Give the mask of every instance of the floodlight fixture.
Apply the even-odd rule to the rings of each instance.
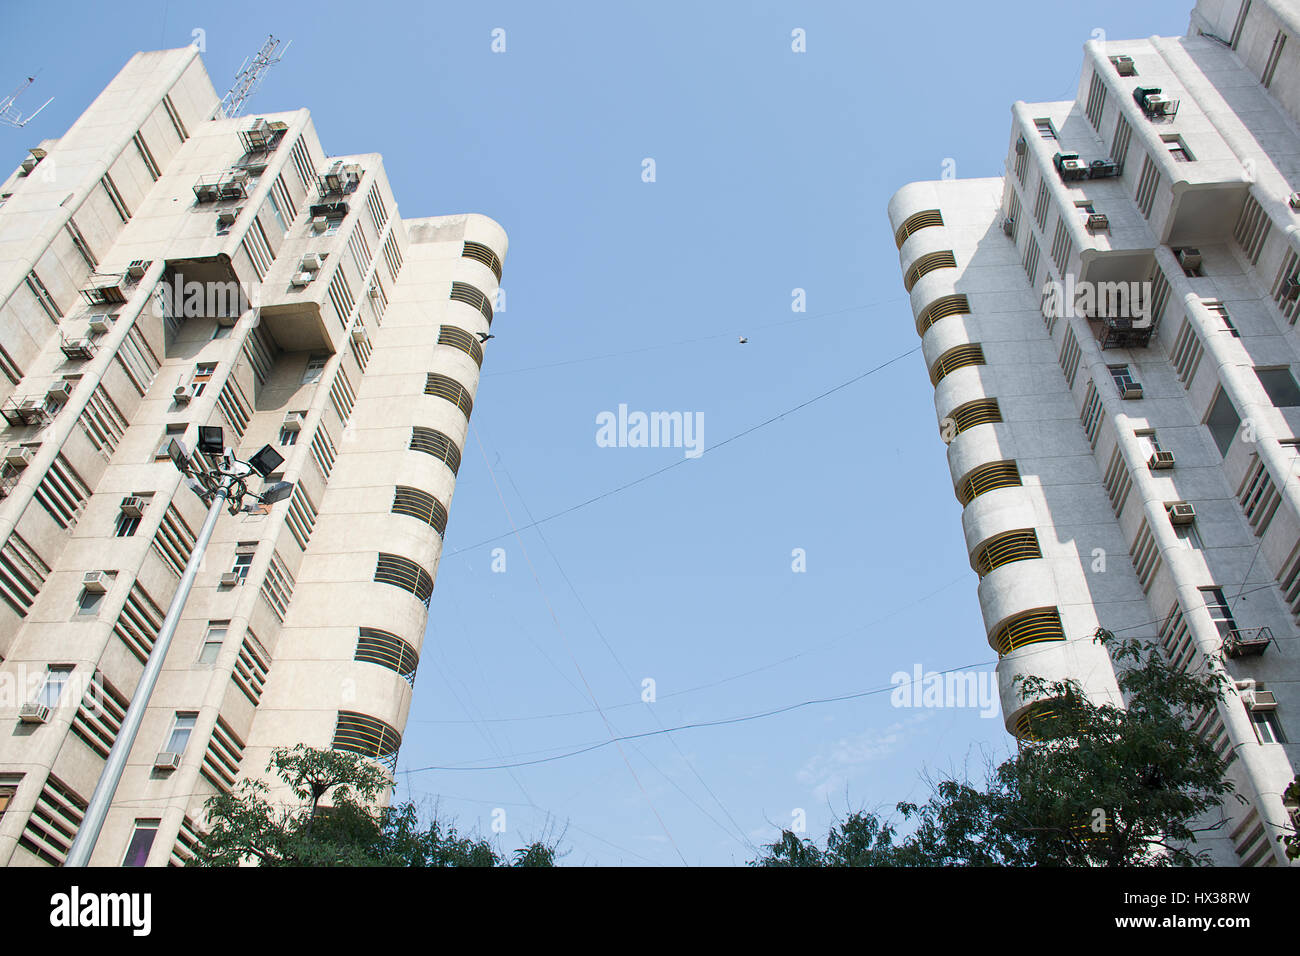
[[[168,456],[176,467],[184,474],[188,474],[190,466],[188,449],[181,440],[174,438],[169,443],[167,449]]]
[[[267,444],[248,460],[248,464],[264,478],[273,472],[283,463],[284,459],[271,445]]]
[[[273,504],[283,500],[291,495],[294,489],[294,483],[286,481],[278,481],[266,487],[258,497],[263,504]]]
[[[198,449],[208,455],[213,457],[222,455],[224,451],[224,438],[221,426],[206,426],[199,426]]]

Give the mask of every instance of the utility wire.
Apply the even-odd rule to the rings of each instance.
[[[549,522],[629,489],[693,460],[683,457],[663,467],[566,508],[505,532],[447,553],[447,557],[457,555],[514,535]],[[922,348],[918,345],[809,399],[728,437],[702,450],[700,457],[734,442],[836,393],[917,352]]]

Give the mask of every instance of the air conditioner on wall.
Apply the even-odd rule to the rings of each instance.
[[[153,765],[155,770],[166,771],[173,771],[179,768],[182,759],[182,755],[178,753],[164,751],[157,754]]]
[[[50,385],[47,391],[47,398],[59,403],[65,403],[70,399],[74,383],[65,379],[54,382]]]
[[[35,702],[28,702],[21,706],[19,712],[20,722],[28,724],[44,724],[48,722],[50,715],[50,709],[47,705]]]
[[[109,315],[105,313],[98,313],[91,316],[88,323],[88,330],[93,334],[105,334],[112,328],[113,318]]]
[[[314,277],[313,273],[305,271],[301,271],[294,274],[291,279],[291,285],[296,288],[301,288],[305,287],[311,283]]]
[[[300,266],[302,270],[312,272],[318,271],[321,267],[322,263],[322,257],[320,253],[314,252],[310,252],[303,255]]]
[[[238,573],[233,572],[225,572],[221,575],[220,582],[220,587],[231,587],[239,585],[242,579]]]
[[[1155,451],[1149,460],[1148,465],[1151,470],[1161,470],[1173,468],[1175,464],[1175,457],[1173,453],[1165,450]]]
[[[120,509],[122,513],[130,517],[141,517],[147,505],[146,499],[141,496],[125,496],[120,503]]]
[[[25,468],[31,462],[33,455],[33,450],[29,447],[22,445],[14,444],[6,447],[5,452],[5,460],[8,465],[15,468]]]
[[[1202,265],[1202,257],[1199,249],[1193,248],[1182,248],[1177,251],[1177,257],[1180,264],[1184,270],[1194,270],[1198,268]]]
[[[1194,507],[1190,503],[1184,501],[1167,503],[1166,508],[1170,518],[1171,523],[1175,525],[1185,525],[1190,524],[1196,519],[1196,513]]]
[[[302,412],[290,412],[286,414],[281,428],[286,431],[295,432],[300,431],[305,417]]]
[[[83,574],[82,586],[85,591],[92,593],[105,593],[111,583],[111,579],[108,574],[103,571],[88,571]]]

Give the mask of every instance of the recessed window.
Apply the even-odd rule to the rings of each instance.
[[[1214,300],[1204,300],[1205,307],[1220,320],[1225,330],[1229,331],[1233,337],[1240,338],[1240,333],[1234,325],[1226,308],[1222,302]]]
[[[171,732],[164,750],[169,753],[183,754],[187,745],[188,741],[197,721],[197,713],[187,713],[179,712],[175,714]]]
[[[122,867],[144,867],[147,860],[159,827],[159,820],[137,820],[132,836],[122,863]]]
[[[1257,710],[1251,712],[1251,719],[1260,744],[1269,744],[1274,743],[1281,744],[1286,742],[1284,737],[1275,711],[1261,711]]]
[[[282,427],[279,437],[279,446],[292,446],[296,444],[300,433],[299,429],[295,428]]]
[[[252,562],[254,554],[250,553],[240,553],[235,555],[235,559],[231,571],[238,575],[241,581],[247,578]]]
[[[133,515],[123,512],[118,515],[114,532],[115,537],[124,537],[133,536],[141,523],[142,515]]]
[[[1300,407],[1300,389],[1288,367],[1277,367],[1275,368],[1255,368],[1256,374],[1273,405],[1278,408]]]
[[[1176,162],[1189,162],[1194,161],[1194,157],[1181,136],[1176,134],[1168,134],[1160,136],[1163,142]]]
[[[1237,628],[1231,609],[1222,589],[1218,587],[1203,587],[1199,589],[1205,602],[1206,608],[1215,623],[1221,637],[1228,638]]]
[[[1222,456],[1226,456],[1241,423],[1240,417],[1224,390],[1220,389],[1207,415],[1205,422]]]
[[[52,709],[56,708],[64,688],[69,680],[74,668],[70,665],[49,665],[44,680],[35,701]]]
[[[302,384],[313,384],[320,381],[328,356],[323,354],[309,356],[302,380]]]
[[[227,632],[227,628],[224,623],[219,625],[215,624],[210,624],[199,654],[197,663],[206,666],[214,665],[222,649]]]
[[[1195,523],[1190,524],[1180,525],[1174,526],[1175,536],[1185,543],[1189,549],[1196,550],[1204,550],[1204,543],[1198,530]]]
[[[1153,429],[1134,430],[1142,450],[1143,458],[1148,460],[1157,452],[1165,450],[1160,446],[1156,431]]]
[[[168,450],[170,444],[173,439],[182,440],[187,426],[184,424],[173,424],[166,427],[159,445],[155,452],[154,460],[164,460],[169,457]]]
[[[2,819],[6,811],[16,792],[17,784],[5,782],[0,784],[0,819]]]
[[[87,616],[93,615],[97,613],[105,597],[105,591],[83,588],[78,599],[77,614]]]
[[[216,363],[201,363],[196,366],[195,376],[192,381],[192,392],[195,397],[202,395],[206,385],[212,378],[216,369]]]
[[[1051,120],[1047,118],[1039,118],[1034,120],[1035,127],[1040,136],[1045,139],[1054,140],[1058,138]]]

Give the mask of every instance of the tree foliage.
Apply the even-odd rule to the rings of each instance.
[[[203,834],[193,865],[216,867],[252,863],[263,866],[376,866],[431,867],[553,866],[557,851],[556,842],[536,841],[505,858],[488,840],[461,834],[455,826],[434,818],[426,825],[412,802],[384,808],[374,805],[390,786],[388,775],[375,764],[347,752],[299,746],[274,750],[266,770],[282,779],[298,802],[280,806],[271,801],[272,789],[262,780],[242,780],[232,792],[215,795],[206,802],[209,829]]]
[[[925,804],[899,803],[896,810],[913,828],[902,840],[894,826],[871,813],[856,812],[830,830],[825,849],[786,830],[753,865],[766,866],[1196,866],[1210,863],[1207,851],[1196,849],[1196,819],[1222,805],[1233,785],[1223,777],[1226,766],[1209,743],[1188,726],[1223,697],[1226,678],[1218,667],[1193,675],[1170,665],[1150,643],[1120,639],[1100,629],[1096,638],[1109,650],[1127,706],[1091,702],[1074,680],[1050,681],[1035,677],[1019,678],[1023,700],[1048,702],[1035,723],[1036,739],[1022,741],[1017,754],[992,770],[983,786],[947,778],[936,783]]]

